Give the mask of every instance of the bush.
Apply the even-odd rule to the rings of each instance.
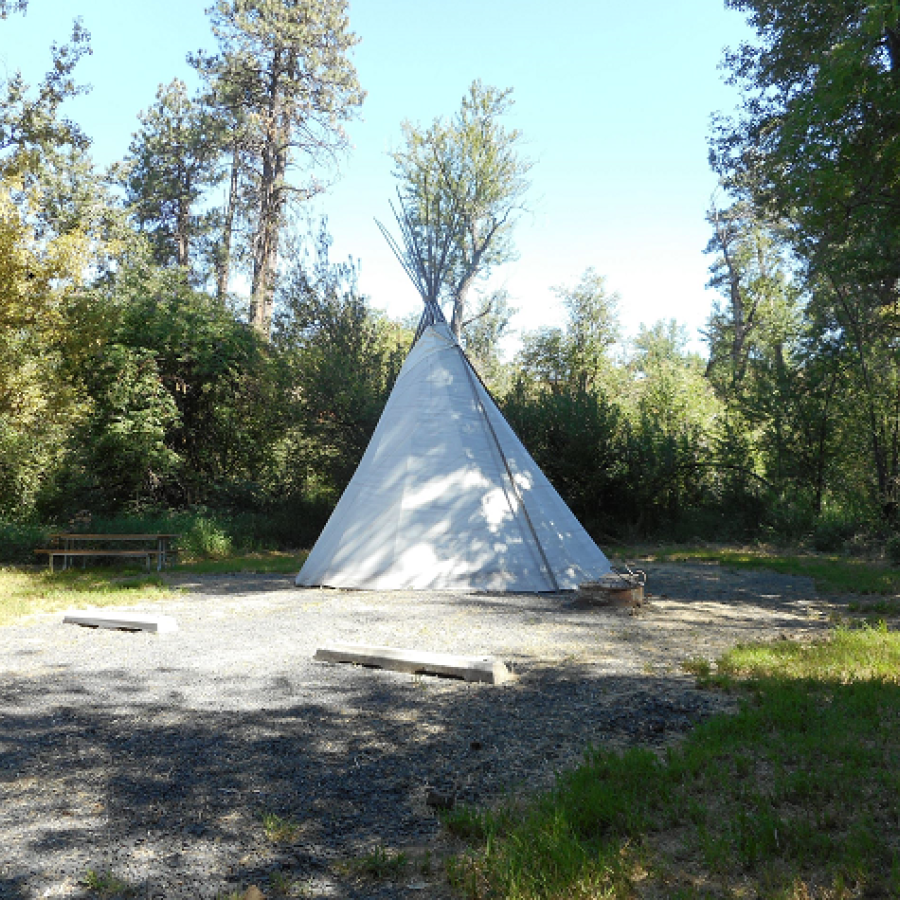
[[[815,514],[810,500],[801,494],[790,496],[771,496],[767,498],[764,521],[760,537],[777,545],[795,545],[806,541],[814,531]]]
[[[178,548],[182,555],[194,558],[219,558],[235,553],[263,550],[297,550],[311,547],[324,527],[333,505],[324,498],[312,499],[289,497],[276,504],[272,503],[260,510],[239,512],[201,507],[179,511],[148,511],[107,518],[95,518],[90,525],[91,531],[114,533],[170,532],[179,534]]]
[[[885,554],[888,560],[891,564],[896,566],[900,565],[900,534],[892,534],[887,540],[885,544]]]
[[[26,524],[0,521],[0,563],[35,563],[39,561],[34,552],[35,548],[46,546],[52,527],[34,524]]]
[[[814,549],[823,552],[838,552],[844,549],[848,541],[855,536],[860,529],[860,522],[854,517],[849,517],[840,513],[825,513],[819,519],[815,526],[812,542]]]
[[[183,556],[194,558],[220,558],[228,556],[234,548],[232,538],[228,532],[227,525],[219,521],[215,517],[200,515],[195,518],[187,529],[182,533],[178,543],[179,549]]]

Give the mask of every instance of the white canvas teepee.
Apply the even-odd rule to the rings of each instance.
[[[439,312],[437,321],[425,324],[401,371],[365,455],[296,580],[298,585],[383,590],[493,590],[535,592],[574,589],[580,582],[593,580],[610,571],[609,563],[524,448],[481,383]]]

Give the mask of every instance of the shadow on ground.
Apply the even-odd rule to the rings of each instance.
[[[8,674],[0,686],[0,781],[5,799],[0,812],[5,858],[0,855],[0,899],[85,895],[79,881],[89,869],[112,872],[144,897],[214,898],[256,883],[271,897],[275,886],[301,885],[310,897],[407,898],[409,881],[430,885],[418,896],[443,897],[437,875],[408,869],[397,882],[361,882],[338,864],[378,848],[428,847],[439,834],[441,825],[425,798],[433,790],[473,803],[491,802],[511,791],[549,786],[557,769],[573,764],[588,743],[665,745],[705,718],[733,705],[730,697],[698,691],[684,674],[607,670],[598,664],[571,658],[523,667],[519,681],[496,687],[304,661],[263,678],[233,674],[215,685],[223,700],[219,708],[198,708],[182,690],[190,662],[158,664],[149,676],[122,664],[94,669],[59,663],[20,676]],[[721,582],[710,572],[697,574],[690,599],[678,586],[676,574],[669,582],[659,579],[657,607],[642,624],[619,619],[612,626],[651,637],[665,624],[666,603],[687,605],[702,623],[705,605],[726,603],[731,629],[751,631],[767,609],[774,627],[796,627],[807,587],[759,602],[770,581],[749,582],[745,596],[720,596]],[[557,621],[571,632],[598,631],[597,613],[571,608],[569,599],[537,596],[518,601],[537,622]],[[467,599],[472,616],[501,614],[515,602],[505,595],[483,595]],[[216,577],[204,582],[207,596],[246,592],[246,583]],[[273,815],[289,825],[281,835],[267,834],[265,823]],[[262,575],[263,591],[281,590],[285,580]],[[257,698],[243,709],[226,701],[232,693]],[[359,613],[377,619],[394,613],[362,604]]]

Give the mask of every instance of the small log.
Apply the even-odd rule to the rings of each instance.
[[[88,627],[162,633],[174,632],[178,630],[177,622],[174,617],[152,613],[94,610],[66,612],[62,623],[75,624]]]
[[[502,662],[491,657],[475,658],[379,646],[337,644],[317,649],[315,659],[328,662],[349,663],[415,674],[429,674],[497,684],[510,680],[513,676]]]

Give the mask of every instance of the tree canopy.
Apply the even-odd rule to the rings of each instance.
[[[520,153],[522,134],[514,129],[506,129],[503,120],[512,107],[512,89],[502,90],[473,81],[454,116],[448,121],[438,118],[425,130],[405,121],[403,128],[404,147],[391,153],[403,220],[403,257],[408,270],[426,268],[436,299],[452,303],[451,328],[458,338],[467,322],[467,298],[476,278],[487,276],[492,268],[514,258],[512,231],[517,214],[522,211],[532,163]]]
[[[220,46],[217,55],[198,53],[193,58],[194,65],[208,81],[216,103],[243,121],[240,138],[247,167],[245,189],[251,196],[251,322],[264,336],[269,334],[280,237],[291,200],[308,199],[324,189],[311,167],[331,164],[348,144],[343,124],[352,117],[365,98],[349,53],[358,40],[349,27],[346,0],[217,0],[211,10],[212,28]],[[299,184],[292,178],[291,171],[299,169],[304,175]]]

